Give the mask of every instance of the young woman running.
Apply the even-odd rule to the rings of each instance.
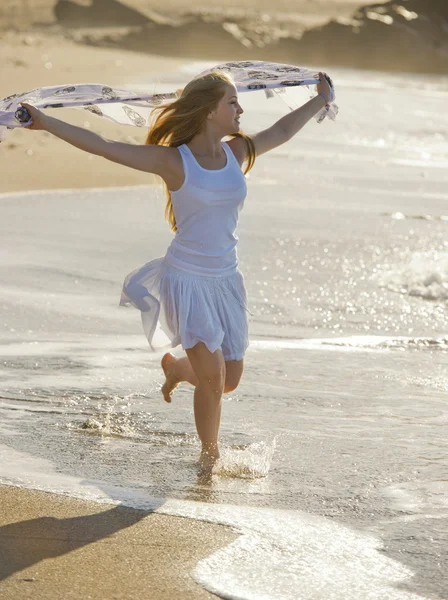
[[[22,103],[34,121],[27,129],[45,130],[78,148],[132,168],[159,175],[164,182],[167,196],[165,215],[175,234],[165,256],[151,261],[125,278],[120,305],[132,305],[141,310],[143,327],[150,345],[158,322],[174,347],[181,344],[187,355],[179,359],[170,353],[165,354],[161,362],[166,380],[161,390],[165,400],[170,403],[173,390],[183,381],[194,386],[194,410],[197,432],[202,444],[200,463],[203,470],[211,470],[219,456],[218,441],[222,394],[237,389],[243,372],[243,359],[248,343],[247,300],[243,277],[237,266],[236,238],[235,233],[239,212],[246,196],[245,175],[253,165],[256,157],[288,141],[318,112],[330,101],[330,86],[321,72],[317,96],[280,119],[270,127],[251,136],[240,132],[240,117],[243,112],[233,80],[226,72],[216,71],[196,78],[189,82],[175,101],[155,108],[156,117],[143,146],[117,142],[49,116],[27,103]],[[231,140],[221,142],[227,135]]]

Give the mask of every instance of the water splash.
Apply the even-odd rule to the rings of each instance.
[[[125,415],[119,415],[107,412],[103,419],[97,418],[89,418],[81,424],[81,429],[102,433],[102,435],[118,435],[128,437],[134,437],[137,433],[128,420]]]
[[[269,471],[276,446],[277,438],[275,437],[270,444],[263,441],[253,443],[244,448],[227,447],[221,448],[221,455],[220,459],[213,469],[213,473],[219,476],[224,477],[247,479],[253,479],[266,477]]]

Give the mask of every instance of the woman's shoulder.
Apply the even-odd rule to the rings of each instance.
[[[226,142],[229,147],[232,151],[241,167],[247,156],[247,142],[241,137],[235,137]]]
[[[166,155],[164,174],[163,177],[167,185],[169,190],[176,190],[181,187],[184,177],[183,160],[182,162],[181,152],[178,147],[170,147],[164,146]]]

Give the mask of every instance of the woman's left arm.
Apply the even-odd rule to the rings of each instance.
[[[331,90],[328,82],[323,73],[319,73],[320,77],[320,82],[317,86],[318,95],[310,100],[302,106],[285,115],[270,127],[251,136],[255,146],[256,154],[258,156],[286,142],[299,132],[310,119],[330,101],[331,95]]]
[[[276,122],[276,126],[283,130],[288,140],[298,133],[309,120],[320,110],[327,104],[326,100],[320,95],[316,96],[300,107],[287,114]]]
[[[288,141],[321,109],[327,104],[322,96],[318,95],[302,106],[294,110],[283,117],[276,122],[270,127],[251,136],[255,147],[256,156],[263,154],[275,148]]]

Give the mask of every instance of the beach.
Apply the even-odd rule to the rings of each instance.
[[[340,113],[335,122],[309,123],[295,139],[258,160],[248,180],[249,193],[239,222],[239,258],[250,296],[250,343],[242,385],[223,399],[222,466],[210,482],[197,479],[198,442],[194,427],[191,387],[181,386],[169,407],[161,399],[160,353],[150,353],[137,312],[117,307],[125,274],[165,252],[172,235],[163,219],[164,193],[155,177],[82,152],[46,133],[16,129],[0,145],[0,375],[0,483],[2,570],[0,593],[6,600],[67,598],[122,599],[254,598],[320,600],[444,600],[447,596],[446,412],[447,290],[448,284],[446,178],[448,162],[447,77],[435,74],[420,75],[417,84],[413,72],[364,71],[345,65],[326,68],[336,83]],[[83,82],[174,90],[221,56],[206,58],[197,39],[198,54],[142,52],[142,26],[72,27],[55,22],[52,3],[7,1],[0,10],[1,43],[0,97],[42,86]],[[275,12],[278,30],[294,22],[297,29],[320,27],[339,16],[345,19],[364,2],[284,3]],[[116,140],[143,144],[145,131],[116,124],[82,111],[59,109],[52,114]],[[171,0],[162,14],[157,5],[135,0],[125,3],[161,26],[188,12],[223,19],[218,3],[188,7]],[[242,126],[249,134],[269,125],[289,110],[280,99],[257,101],[245,95]],[[246,2],[226,9],[243,11],[240,32],[271,6]],[[227,60],[228,32],[210,28]],[[198,37],[208,29],[196,22]],[[283,53],[292,39],[284,37]]]
[[[153,598],[170,600],[175,597],[189,599],[205,599],[215,597],[193,581],[189,574],[198,561],[214,550],[231,542],[237,535],[222,527],[181,518],[154,514],[148,512],[78,500],[64,496],[0,485],[0,503],[2,507],[0,526],[1,562],[1,593],[3,598],[56,600],[62,598],[89,598],[93,600],[132,598]]]

